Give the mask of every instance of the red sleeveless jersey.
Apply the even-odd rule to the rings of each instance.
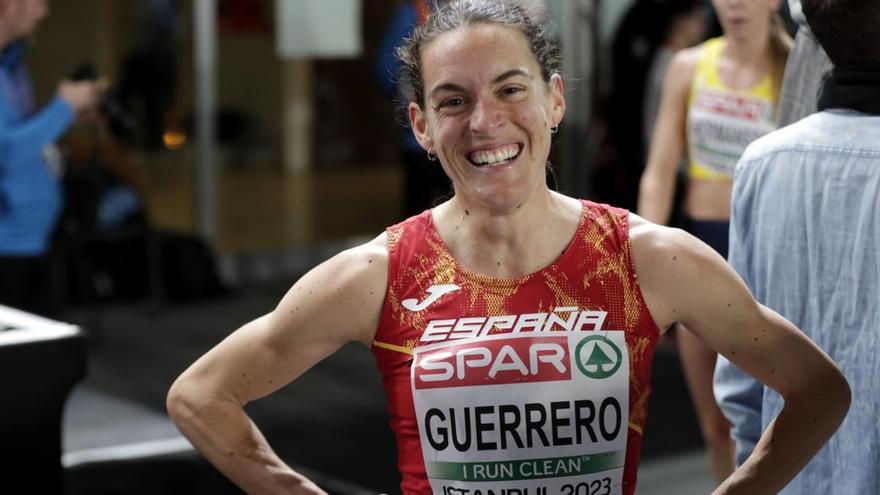
[[[645,304],[634,269],[625,210],[585,201],[575,236],[556,262],[536,273],[516,279],[497,279],[472,273],[457,264],[434,227],[430,210],[387,229],[389,258],[388,287],[378,330],[372,348],[384,380],[392,426],[397,440],[403,493],[458,495],[543,495],[559,493],[634,494],[649,392],[651,363],[659,332]]]

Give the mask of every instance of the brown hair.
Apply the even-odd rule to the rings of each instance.
[[[815,37],[835,65],[859,65],[880,63],[880,38],[877,33],[880,29],[880,7],[875,0],[802,0],[802,10]]]
[[[769,28],[771,56],[773,63],[775,94],[779,94],[781,88],[786,61],[789,54],[793,47],[793,40],[786,30],[784,22],[779,12],[774,12],[771,16]]]
[[[424,24],[416,28],[396,51],[401,64],[397,78],[404,92],[405,103],[415,102],[423,109],[424,103],[421,51],[439,36],[462,27],[483,23],[498,24],[516,28],[526,36],[533,54],[540,67],[544,81],[549,82],[552,74],[559,72],[559,51],[557,45],[549,36],[543,22],[536,22],[521,5],[511,0],[452,0],[442,6],[431,14]]]

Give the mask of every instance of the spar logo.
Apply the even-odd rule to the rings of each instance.
[[[620,367],[622,360],[622,352],[619,347],[606,337],[601,335],[594,335],[585,338],[578,343],[575,350],[575,357],[578,369],[586,376],[593,379],[603,379],[612,376]]]
[[[417,352],[413,368],[414,388],[421,389],[489,385],[529,382],[539,382],[571,380],[571,362],[567,336],[553,337],[512,337],[466,342]]]

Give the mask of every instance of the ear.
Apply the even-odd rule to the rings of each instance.
[[[418,142],[426,151],[430,151],[434,149],[434,144],[433,139],[430,134],[423,110],[414,102],[410,102],[408,106],[408,113],[410,122],[410,126]]]
[[[549,84],[551,104],[550,113],[550,122],[552,128],[559,125],[563,119],[566,110],[565,93],[564,81],[559,73],[554,73],[551,77]]]

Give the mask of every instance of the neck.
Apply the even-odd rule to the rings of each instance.
[[[469,270],[484,275],[496,277],[518,277],[533,273],[553,262],[568,244],[579,220],[580,206],[578,201],[550,191],[543,186],[519,206],[503,212],[470,207],[455,198],[435,209],[434,218],[438,231],[457,262]]]
[[[770,60],[770,46],[769,33],[764,33],[763,35],[744,38],[737,38],[725,36],[726,43],[724,44],[723,55],[730,60],[740,66],[754,66],[763,64]]]
[[[880,115],[880,64],[868,64],[856,66],[835,66],[825,78],[817,104],[818,110],[835,109],[849,109],[873,115]]]

